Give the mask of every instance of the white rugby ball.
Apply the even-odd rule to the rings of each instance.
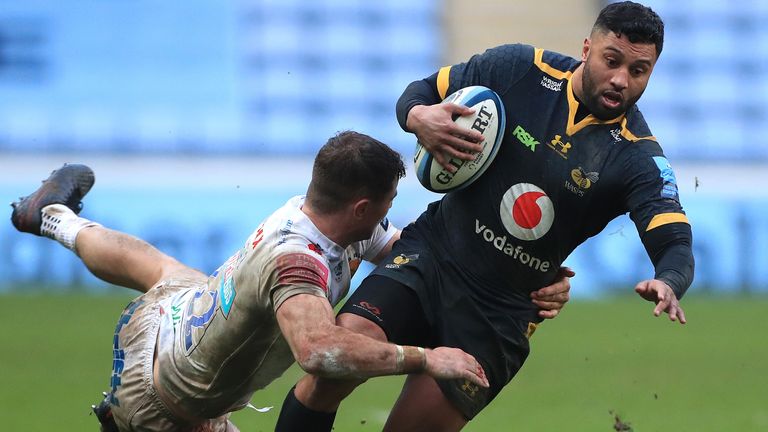
[[[500,147],[504,134],[506,118],[503,104],[499,96],[489,88],[481,86],[470,86],[458,90],[444,99],[441,103],[453,103],[469,107],[475,110],[473,114],[454,118],[454,122],[461,127],[478,131],[483,134],[485,140],[481,143],[483,150],[476,155],[475,160],[467,161],[451,157],[450,164],[458,168],[455,173],[451,173],[442,167],[421,144],[417,142],[414,162],[417,178],[424,187],[433,192],[444,193],[461,189],[470,185],[490,166]]]

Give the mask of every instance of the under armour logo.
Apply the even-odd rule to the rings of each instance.
[[[461,387],[461,388],[470,398],[474,398],[476,394],[479,390],[479,386],[476,385],[467,380],[466,379],[464,383]]]

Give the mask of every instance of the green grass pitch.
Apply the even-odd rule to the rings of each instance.
[[[683,303],[690,321],[685,327],[651,315],[651,305],[635,297],[620,297],[598,302],[572,301],[560,317],[541,326],[532,339],[532,353],[523,369],[491,405],[464,429],[468,431],[613,431],[616,415],[636,432],[667,431],[768,431],[768,297],[719,298],[690,296]],[[98,431],[96,419],[89,415],[89,407],[107,387],[111,368],[111,340],[116,320],[128,296],[44,295],[0,295],[0,429],[10,431]],[[403,381],[401,377],[375,378],[358,389],[342,406],[334,431],[379,431]],[[283,397],[302,372],[295,366],[268,388],[254,394],[253,405],[276,407],[265,415],[248,409],[232,416],[242,431],[272,431]]]

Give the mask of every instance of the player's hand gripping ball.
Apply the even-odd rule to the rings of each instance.
[[[505,114],[504,107],[499,96],[494,91],[482,86],[470,86],[458,90],[444,99],[441,103],[453,103],[473,108],[475,112],[470,115],[453,118],[456,124],[467,129],[472,129],[482,133],[485,139],[482,143],[483,150],[477,154],[474,160],[468,161],[452,158],[449,163],[457,168],[456,173],[451,173],[442,167],[422,145],[417,143],[414,161],[417,177],[423,186],[433,192],[444,193],[465,188],[474,182],[490,166],[500,147],[504,135],[505,125]]]

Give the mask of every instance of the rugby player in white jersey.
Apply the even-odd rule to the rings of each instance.
[[[109,229],[77,215],[82,207],[81,200],[94,183],[94,171],[83,165],[66,165],[53,173],[35,192],[13,204],[12,222],[18,230],[53,238],[77,254],[92,273],[107,282],[144,292],[121,313],[114,336],[112,377],[106,399],[96,408],[103,430],[140,431],[237,431],[228,414],[247,405],[254,392],[276,379],[296,360],[305,371],[321,376],[362,379],[373,376],[424,372],[436,378],[464,378],[484,387],[488,385],[482,368],[473,357],[455,348],[426,349],[380,342],[336,326],[332,307],[346,296],[352,276],[360,260],[377,261],[388,254],[400,232],[385,219],[396,193],[398,181],[405,173],[400,155],[372,137],[349,131],[330,138],[317,155],[307,195],[293,198],[261,223],[239,250],[210,276],[186,266],[138,238]]]

